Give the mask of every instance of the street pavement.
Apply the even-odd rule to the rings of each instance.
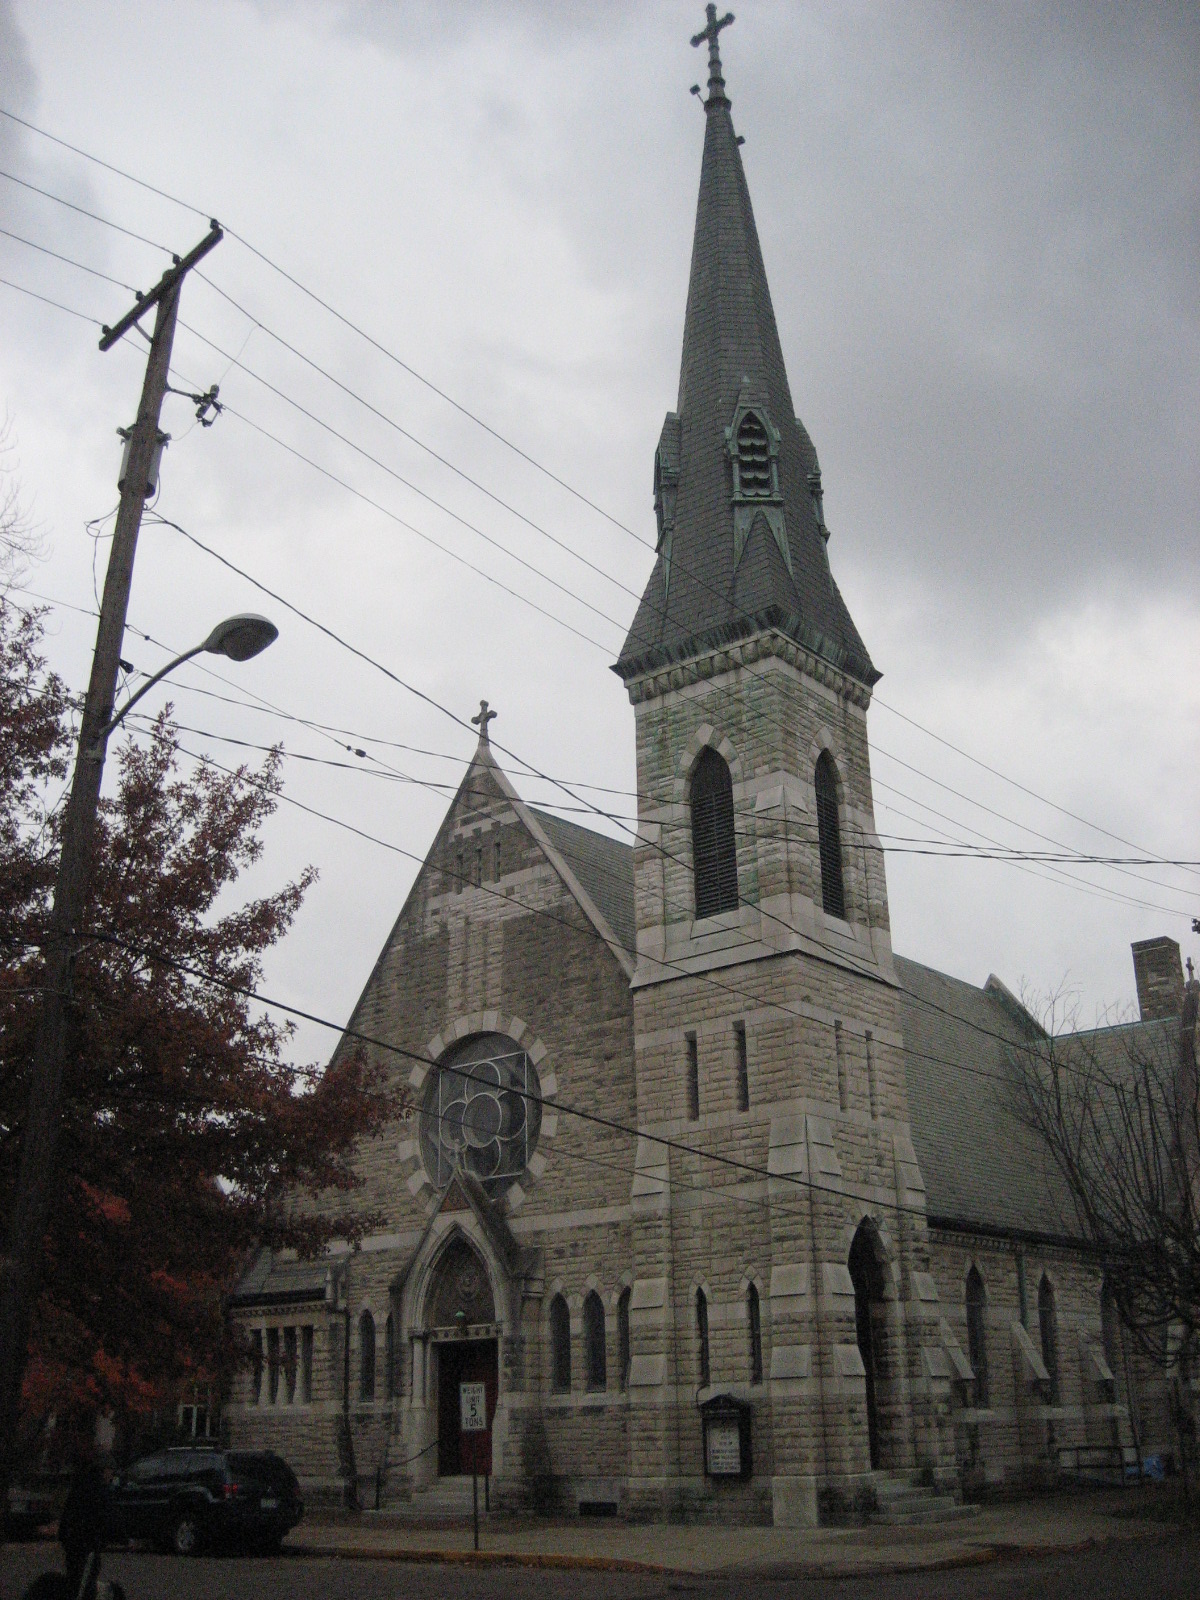
[[[415,1526],[383,1514],[309,1516],[290,1536],[280,1559],[203,1557],[186,1560],[124,1550],[105,1553],[105,1573],[122,1581],[131,1600],[235,1600],[295,1596],[300,1600],[371,1600],[378,1596],[441,1600],[533,1596],[537,1600],[656,1596],[693,1593],[718,1600],[737,1595],[871,1597],[944,1596],[1137,1596],[1200,1596],[1200,1527],[1188,1533],[1164,1525],[1161,1492],[1144,1489],[1042,1498],[981,1508],[975,1516],[930,1526],[803,1530],[670,1525],[638,1526],[611,1521],[486,1519],[479,1556],[472,1554],[470,1522]],[[60,1565],[58,1546],[47,1542],[0,1550],[0,1600],[17,1600],[36,1572]]]
[[[1162,1535],[1157,1537],[1039,1558],[1017,1557],[975,1566],[840,1578],[650,1573],[404,1563],[286,1554],[278,1559],[179,1558],[122,1552],[105,1556],[105,1576],[119,1578],[131,1600],[331,1600],[672,1600],[689,1595],[698,1600],[993,1600],[1193,1600],[1200,1591],[1200,1536]],[[0,1554],[0,1598],[17,1600],[34,1575],[49,1566],[54,1546],[12,1546]]]

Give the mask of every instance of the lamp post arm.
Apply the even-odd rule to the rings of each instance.
[[[137,692],[132,695],[125,704],[97,733],[95,754],[111,734],[133,708],[152,688],[173,671],[176,667],[205,651],[207,641],[198,645],[176,656],[148,679]]]

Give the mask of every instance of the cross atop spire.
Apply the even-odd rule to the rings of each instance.
[[[488,724],[497,717],[498,713],[491,709],[487,700],[483,699],[480,703],[480,710],[478,714],[470,719],[473,724],[479,726],[479,741],[481,745],[489,745]]]
[[[716,5],[711,3],[706,6],[707,27],[691,39],[692,47],[698,47],[707,40],[709,47],[709,103],[725,100],[725,87],[721,66],[718,41],[720,31],[734,22],[734,14],[730,12],[718,21]]]

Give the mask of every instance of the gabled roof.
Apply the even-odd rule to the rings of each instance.
[[[1042,1143],[1009,1110],[1009,1053],[1028,1043],[1029,1033],[998,988],[983,989],[898,956],[896,962],[912,1138],[926,1186],[929,1219],[1050,1237],[1067,1237],[1074,1231],[1070,1203]]]
[[[572,870],[623,947],[632,957],[636,952],[636,921],[634,911],[633,845],[563,819],[541,809],[530,807],[530,811],[539,821],[552,844]]]
[[[808,476],[819,471],[815,448],[794,410],[750,199],[718,59],[706,106],[706,128],[684,332],[677,411],[663,433],[670,471],[679,476],[673,502],[673,533],[660,552],[615,670],[625,678],[769,627],[780,629],[817,654],[869,685],[878,677],[831,574]],[[779,497],[791,570],[762,514],[735,572],[734,506],[726,433],[740,407],[758,408],[778,434]],[[750,547],[757,537],[762,547],[754,558]],[[742,574],[747,561],[757,570]]]

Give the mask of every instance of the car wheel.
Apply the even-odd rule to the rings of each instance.
[[[185,1512],[176,1516],[171,1526],[170,1544],[174,1553],[181,1556],[188,1556],[196,1553],[200,1544],[200,1529],[197,1517],[192,1512]]]

